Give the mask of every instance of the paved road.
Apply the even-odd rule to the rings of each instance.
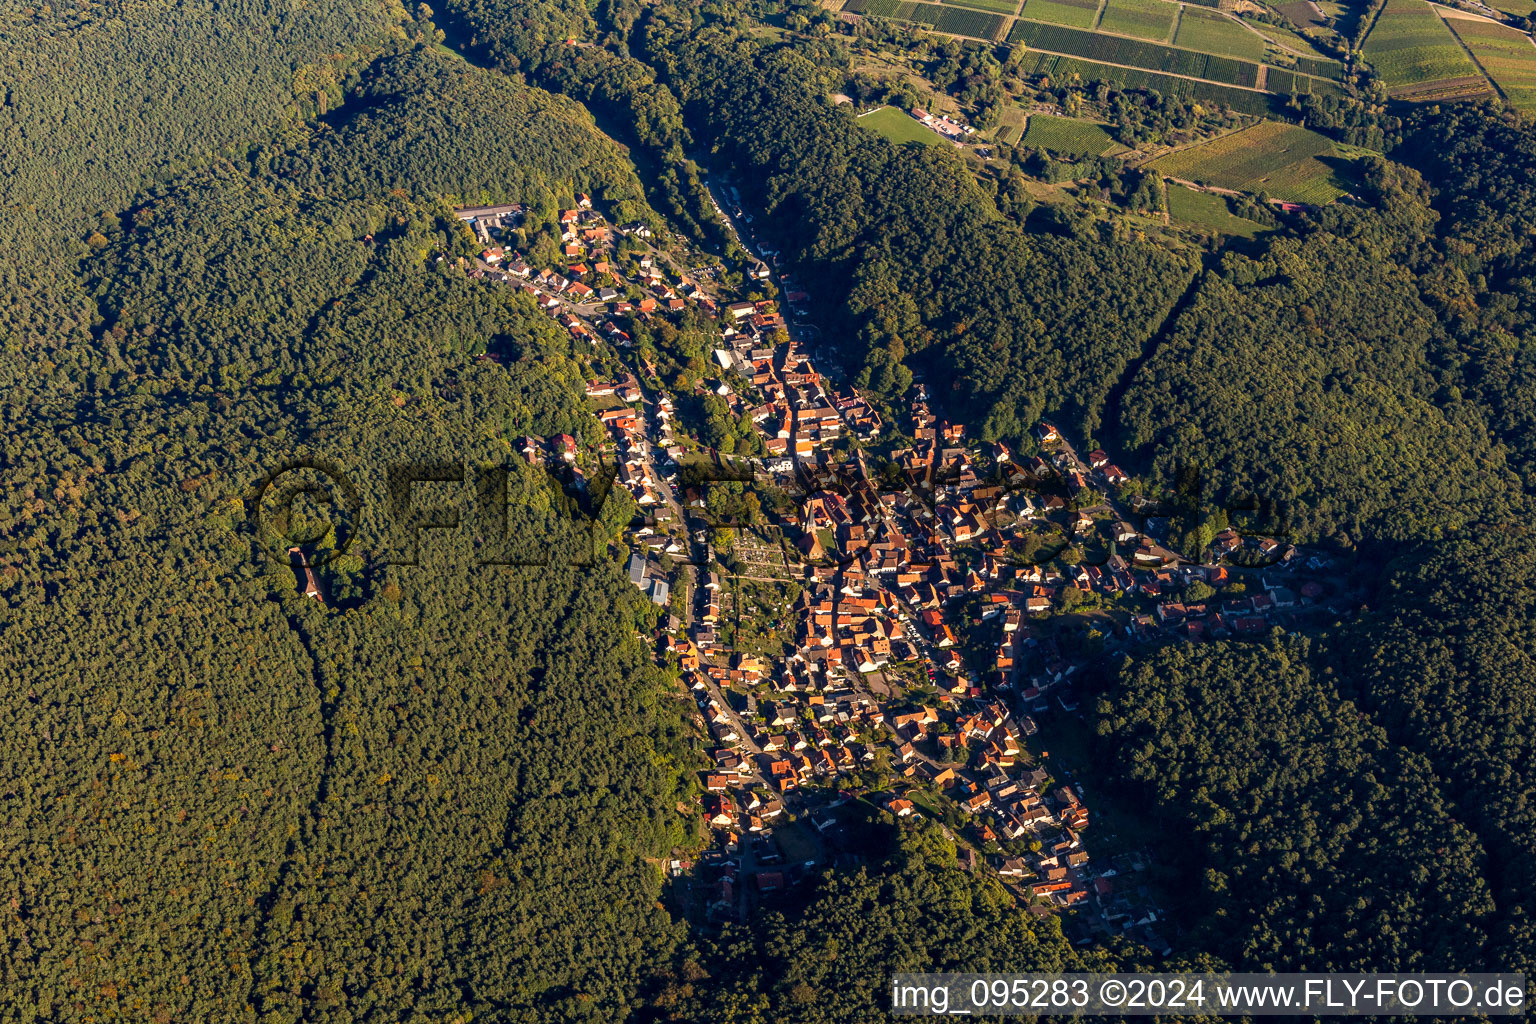
[[[530,287],[540,294],[558,299],[561,303],[560,311],[572,313],[591,327],[593,319],[606,317],[606,303],[596,301],[585,303],[572,303],[567,296],[546,287],[530,278],[526,279],[518,278],[518,282]],[[476,257],[475,263],[478,268],[488,273],[497,273],[501,270]]]
[[[1133,522],[1132,513],[1114,497],[1112,488],[1103,477],[1101,472],[1093,469],[1083,460],[1070,440],[1063,433],[1059,441],[1050,443],[1052,447],[1065,453],[1068,457],[1071,467],[1081,474],[1104,494],[1104,501],[1098,507],[1106,507],[1122,522]],[[1158,543],[1158,549],[1167,550],[1176,555],[1177,559],[1167,564],[1174,565],[1185,563],[1187,559]]]
[[[763,258],[761,246],[755,239],[749,227],[732,216],[727,210],[727,197],[721,193],[727,184],[711,176],[705,183],[718,212],[737,241],[752,257],[763,262],[770,269],[770,280],[780,290],[781,296],[784,290],[783,277],[770,261]],[[784,307],[785,328],[791,340],[804,351],[815,351],[815,358],[841,372],[841,365],[827,353],[811,349],[811,334],[820,337],[820,331],[813,326],[798,323],[789,315],[790,311]]]
[[[699,568],[704,562],[704,546],[697,543],[688,528],[687,516],[670,483],[665,479],[656,463],[656,453],[663,435],[660,423],[656,416],[657,402],[654,394],[648,387],[642,375],[631,369],[642,396],[641,408],[646,436],[650,442],[645,467],[679,529],[683,531],[689,557],[680,569],[681,577],[686,579],[688,584],[688,600],[684,602],[683,628],[691,636],[699,596],[698,577]]]

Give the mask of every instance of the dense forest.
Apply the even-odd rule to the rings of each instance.
[[[939,830],[871,824],[868,863],[827,873],[794,905],[715,936],[689,934],[663,907],[662,861],[694,843],[697,749],[684,700],[642,642],[656,615],[624,580],[608,543],[630,510],[616,501],[591,536],[575,536],[549,481],[515,469],[504,496],[513,536],[419,537],[386,521],[394,463],[509,464],[512,437],[596,431],[583,397],[583,353],[524,296],[467,280],[455,260],[473,250],[454,203],[526,202],[529,252],[554,255],[550,223],[578,190],[615,216],[720,242],[699,164],[730,173],[769,230],[861,387],[889,404],[917,378],[983,437],[1022,438],[1043,414],[1114,444],[1157,485],[1197,464],[1215,492],[1283,498],[1291,531],[1390,565],[1359,619],[1310,635],[1142,652],[1102,668],[1100,744],[1115,787],[1145,804],[1184,850],[1181,953],[1240,966],[1430,969],[1533,966],[1532,548],[1519,529],[1536,471],[1536,279],[1532,275],[1536,150],[1530,122],[1486,108],[1438,108],[1405,119],[1398,149],[1370,166],[1361,203],[1301,215],[1266,243],[1216,256],[1037,207],[1019,177],[979,178],[951,151],[891,145],[823,98],[849,84],[848,54],[834,33],[763,32],[747,7],[448,0],[441,13],[389,3],[152,0],[0,13],[0,243],[0,672],[8,756],[0,761],[0,1021],[869,1021],[884,979],[896,969],[1044,969],[1144,964],[1140,949],[1072,950],[1054,921],[1023,913],[994,881],[961,870]],[[314,538],[330,604],[304,600],[256,515],[264,474],[290,461],[345,468],[360,512]],[[657,330],[638,339],[678,375],[705,358],[698,334]],[[1136,209],[1156,188],[1104,166],[1104,189]],[[734,443],[728,421],[707,399],[696,413]],[[553,555],[542,571],[481,564]],[[329,522],[326,508],[300,499],[292,516]]]
[[[745,927],[730,927],[717,941],[714,956],[690,982],[674,982],[669,993],[682,1013],[676,1018],[706,1024],[828,1024],[881,1019],[888,1005],[888,994],[871,979],[889,979],[896,972],[909,970],[979,972],[1102,970],[1113,962],[1103,951],[1076,951],[1065,941],[1054,919],[1030,921],[995,880],[976,878],[957,866],[955,843],[930,822],[900,831],[876,825],[875,832],[890,847],[873,866],[858,868],[828,879],[806,902],[789,913],[776,912]]]
[[[1376,718],[1395,741],[1431,764],[1460,819],[1478,835],[1487,857],[1486,876],[1498,910],[1489,928],[1497,961],[1518,964],[1529,973],[1536,962],[1533,895],[1536,891],[1536,728],[1536,667],[1531,663],[1536,647],[1536,570],[1536,544],[1526,532],[1493,524],[1451,542],[1406,552],[1390,568],[1371,613],[1341,638],[1342,691]]]
[[[1253,969],[1423,969],[1505,962],[1527,971],[1536,953],[1530,918],[1536,831],[1531,809],[1536,672],[1532,666],[1532,542],[1527,535],[1484,527],[1465,537],[1374,554],[1389,565],[1361,619],[1312,638],[1273,637],[1261,644],[1228,643],[1171,648],[1117,665],[1105,681],[1099,730],[1119,786],[1150,804],[1165,826],[1201,836],[1202,854],[1179,867],[1201,944]]]
[[[1433,185],[1432,205],[1439,216],[1442,261],[1424,291],[1437,301],[1456,341],[1456,359],[1466,382],[1462,387],[1485,407],[1492,428],[1507,441],[1511,462],[1531,486],[1536,470],[1536,363],[1532,363],[1536,332],[1536,273],[1532,270],[1536,244],[1527,228],[1536,214],[1536,134],[1530,119],[1518,120],[1483,107],[1453,107],[1437,115],[1418,117],[1408,145],[1393,155],[1419,169]]]
[[[1183,857],[1178,867],[1203,932],[1196,941],[1246,970],[1470,970],[1488,961],[1488,919],[1494,910],[1483,845],[1447,802],[1427,758],[1393,746],[1385,731],[1338,694],[1338,683],[1310,640],[1276,639],[1266,643],[1171,648],[1124,663],[1102,708],[1101,731],[1127,785],[1150,799],[1185,835],[1197,836],[1205,857]]]
[[[623,1020],[667,968],[677,928],[659,905],[659,862],[695,825],[677,814],[696,756],[670,684],[636,635],[653,621],[615,567],[482,568],[471,541],[425,542],[409,568],[384,520],[390,463],[413,460],[507,464],[510,436],[592,430],[569,337],[512,291],[483,288],[431,254],[462,249],[449,201],[516,198],[544,208],[582,188],[649,217],[630,165],[580,108],[426,48],[406,46],[374,61],[321,121],[243,121],[254,144],[166,177],[144,166],[136,196],[104,179],[89,187],[107,205],[71,285],[93,310],[91,331],[58,336],[58,385],[6,391],[3,658],[10,754],[0,771],[7,844],[3,1020],[445,1020],[470,1008],[514,1020]],[[351,546],[333,533],[320,539],[330,608],[298,596],[287,560],[269,558],[249,525],[247,498],[264,473],[293,457],[343,466],[363,499]],[[559,553],[563,514],[542,480],[514,473],[507,493],[526,545]],[[10,345],[11,379],[47,377],[36,349]]]
[[[1414,279],[1401,263],[1404,246],[1423,243],[1346,211],[1334,228],[1272,243],[1259,259],[1232,253],[1208,277],[1126,389],[1119,413],[1125,444],[1151,458],[1165,479],[1172,479],[1181,465],[1197,465],[1214,494],[1255,495],[1286,505],[1288,528],[1298,536],[1357,539],[1364,529],[1412,537],[1506,507],[1518,485],[1477,407],[1459,398],[1434,363],[1449,341],[1433,310],[1419,297]]]
[[[1525,515],[1536,409],[1531,359],[1536,327],[1528,222],[1536,161],[1536,131],[1530,122],[1484,108],[1450,108],[1413,117],[1397,162],[1375,159],[1365,174],[1371,209],[1327,208],[1308,220],[1298,238],[1277,240],[1257,259],[1229,253],[1127,388],[1120,421],[1124,441],[1154,461],[1166,479],[1180,462],[1200,465],[1216,489],[1290,502],[1295,535],[1358,540],[1362,535],[1429,536],[1478,518]]]
[[[287,0],[234,0],[220,5],[216,19],[206,4],[175,0],[142,3],[12,6],[0,15],[0,173],[7,199],[0,209],[0,242],[10,257],[0,267],[0,339],[13,351],[38,351],[46,362],[59,358],[51,350],[87,335],[94,313],[73,272],[74,262],[103,241],[97,223],[108,224],[141,189],[203,164],[242,156],[247,146],[338,102],[365,59],[403,31],[384,0],[319,5]],[[20,372],[47,380],[46,386],[69,389],[69,381],[11,359],[0,379],[8,383]]]

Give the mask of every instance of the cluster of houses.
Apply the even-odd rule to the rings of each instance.
[[[1144,926],[1157,915],[1093,870],[1079,836],[1091,816],[1078,790],[1054,784],[1040,767],[1023,766],[1021,739],[1037,731],[1031,712],[1076,711],[1072,664],[1055,637],[1038,628],[1067,589],[1153,602],[1153,612],[1131,616],[1125,633],[1135,640],[1173,633],[1193,639],[1268,629],[1274,613],[1324,596],[1317,582],[1292,588],[1263,576],[1263,590],[1186,603],[1181,597],[1197,582],[1216,592],[1233,581],[1219,558],[1243,547],[1283,560],[1294,552],[1278,542],[1225,531],[1212,543],[1210,564],[1191,564],[1122,518],[1102,496],[1127,478],[1100,450],[1090,453],[1086,466],[1052,446],[1060,433],[1043,425],[1044,453],[1020,458],[1004,444],[968,445],[963,427],[932,415],[920,386],[911,404],[913,446],[891,455],[904,477],[897,483],[872,473],[858,452],[836,464],[814,445],[794,451],[808,493],[775,524],[796,538],[804,564],[804,587],[791,612],[785,656],[762,663],[702,644],[691,649],[699,673],[723,693],[771,686],[774,700],[759,725],[712,699],[705,711],[716,740],[758,744],[764,786],[786,800],[805,779],[865,767],[873,752],[849,736],[815,732],[790,737],[786,752],[776,731],[790,721],[818,721],[842,698],[869,700],[875,679],[889,695],[893,667],[924,665],[935,705],[898,712],[899,694],[849,723],[885,727],[893,777],[936,790],[972,816],[978,849],[1003,844],[992,866],[1022,894],[1061,908],[1085,903],[1116,927]],[[1024,538],[1048,528],[1075,545],[1109,553],[1095,564],[1023,559]],[[990,662],[970,663],[961,649],[975,636],[997,636]],[[917,809],[909,795],[896,791],[886,801],[890,812],[902,818]],[[753,417],[770,441],[780,420],[771,414]],[[795,366],[792,346],[775,368]],[[753,382],[770,388],[782,375]],[[712,642],[713,624],[699,626]]]
[[[1018,687],[1028,701],[1041,701],[1044,691],[1066,677],[1051,643],[1034,637],[1030,621],[1063,606],[1063,590],[1155,602],[1151,613],[1131,616],[1125,633],[1140,640],[1175,629],[1192,639],[1262,632],[1272,624],[1273,613],[1318,602],[1325,592],[1315,581],[1291,590],[1272,575],[1263,577],[1264,593],[1228,597],[1212,604],[1184,604],[1179,597],[1197,581],[1217,591],[1234,581],[1221,559],[1246,546],[1262,559],[1287,563],[1298,551],[1271,538],[1244,538],[1229,528],[1214,539],[1205,564],[1191,564],[1118,515],[1101,497],[1125,475],[1097,450],[1083,467],[1058,450],[1051,461],[1037,455],[1022,459],[997,441],[976,452],[965,445],[963,427],[934,418],[920,388],[912,406],[914,446],[891,454],[904,476],[899,490],[883,479],[877,489],[861,465],[840,479],[838,493],[818,495],[806,514],[800,551],[808,558],[827,557],[863,565],[892,582],[903,600],[919,610],[940,649],[953,646],[964,624],[952,621],[952,611],[973,594],[981,608],[974,624],[1000,618],[1002,631],[986,683],[1006,691]],[[1061,545],[1029,557],[1029,538],[1055,534]],[[1069,564],[1047,557],[1066,545],[1093,555]],[[839,543],[830,551],[818,540],[828,529]],[[1040,433],[1048,443],[1060,439],[1055,428],[1045,425]]]
[[[974,817],[977,845],[1006,841],[1038,841],[1042,848],[1069,851],[1075,865],[1087,861],[1077,834],[1089,824],[1082,801],[1045,791],[1050,776],[1040,768],[1021,768],[1023,738],[1036,730],[1032,719],[1016,719],[1001,701],[960,701],[944,695],[932,706],[877,699],[856,684],[861,666],[845,665],[841,652],[861,648],[865,638],[902,631],[899,614],[851,579],[832,591],[807,592],[800,605],[824,630],[854,642],[840,644],[809,636],[783,658],[765,659],[739,653],[722,664],[710,664],[688,638],[669,634],[661,640],[661,655],[676,660],[687,684],[697,693],[714,763],[703,775],[703,813],[725,849],[734,849],[745,835],[767,832],[786,803],[793,804],[802,787],[869,770],[883,771],[908,794],[915,785],[953,801]],[[893,792],[882,803],[898,819],[913,813],[913,800]],[[1066,906],[1079,899],[1081,887],[1053,889],[1053,902]]]
[[[1060,468],[1040,456],[1020,458],[1002,444],[967,446],[963,428],[930,415],[920,389],[913,405],[913,447],[894,455],[905,476],[899,487],[871,473],[858,453],[836,463],[825,450],[801,459],[802,479],[815,485],[778,524],[797,539],[804,561],[801,590],[782,625],[785,648],[778,656],[750,656],[719,642],[722,581],[710,571],[700,576],[699,613],[689,632],[665,631],[660,644],[697,695],[713,749],[702,812],[728,851],[748,836],[765,834],[801,788],[880,767],[897,788],[885,803],[898,818],[915,812],[907,787],[919,786],[970,814],[976,848],[1006,850],[986,860],[1021,895],[1056,907],[1124,908],[1127,900],[1095,875],[1079,837],[1091,818],[1081,796],[1026,761],[1021,742],[1037,730],[1030,712],[1077,707],[1070,694],[1073,668],[1054,639],[1035,630],[1064,587],[1146,596],[1157,602],[1151,614],[1136,616],[1130,631],[1180,630],[1194,637],[1192,624],[1229,622],[1240,631],[1295,603],[1321,596],[1314,583],[1292,588],[1266,580],[1264,592],[1189,602],[1178,600],[1196,581],[1218,589],[1230,581],[1223,565],[1190,565],[1113,515],[1096,519],[1083,511],[1105,479],[1100,468],[1075,500]],[[600,413],[631,476],[619,477],[642,504],[655,504],[650,442],[632,404],[642,397],[635,378],[591,382],[589,396],[625,403]],[[1101,566],[1034,564],[1013,557],[1020,535],[1053,521],[1080,541],[1091,533],[1128,551]],[[630,581],[661,606],[668,602],[671,580],[643,547],[629,561]],[[999,638],[991,664],[968,664],[961,650],[982,624],[995,621]],[[925,677],[934,700],[914,710],[902,698],[900,679]],[[1213,552],[1264,546],[1228,530],[1213,541]],[[574,440],[560,436],[541,446],[550,458],[575,459]],[[670,399],[661,397],[657,425],[671,442]],[[774,369],[796,364],[794,345],[782,344]],[[1149,912],[1137,911],[1122,921],[1141,924]]]
[[[705,728],[714,744],[713,767],[704,777],[705,817],[728,849],[744,835],[770,829],[773,816],[759,810],[794,801],[801,786],[879,767],[898,788],[882,802],[897,819],[913,814],[912,786],[951,801],[972,817],[977,847],[1017,843],[1080,868],[1088,860],[1078,834],[1089,824],[1089,812],[1071,788],[1048,789],[1049,774],[1026,764],[1022,741],[1038,729],[1032,717],[1015,715],[1007,703],[971,685],[940,676],[936,701],[916,706],[888,691],[882,700],[865,689],[860,678],[893,662],[919,662],[918,630],[903,599],[852,566],[814,568],[794,607],[795,637],[782,656],[767,658],[738,653],[714,661],[685,635],[663,635],[661,656],[675,658],[687,684],[698,695]],[[1066,886],[1037,864],[1020,898],[1038,896],[1056,906],[1071,906],[1087,895],[1087,874],[1075,871]],[[1004,879],[1022,878],[1017,856],[994,858]],[[708,578],[706,588],[719,587],[718,579]]]
[[[520,213],[514,206],[461,211],[487,246],[473,274],[522,284],[576,336],[627,348],[630,338],[611,316],[669,314],[695,302],[723,326],[715,356],[723,373],[712,389],[758,429],[773,477],[795,476],[801,498],[772,522],[798,549],[800,593],[773,631],[784,643],[777,653],[752,655],[721,642],[723,589],[720,578],[702,566],[686,628],[675,618],[659,637],[659,656],[674,661],[697,700],[713,748],[700,810],[726,850],[767,834],[808,788],[858,791],[874,771],[885,779],[885,809],[902,819],[930,800],[947,801],[964,814],[976,849],[994,851],[987,863],[1024,898],[1066,908],[1086,902],[1116,926],[1146,923],[1147,914],[1093,867],[1079,837],[1091,818],[1078,790],[1057,783],[1023,751],[1037,716],[1055,706],[1073,712],[1073,663],[1041,620],[1077,594],[1139,602],[1124,629],[1129,640],[1173,634],[1193,639],[1260,632],[1289,610],[1324,597],[1317,583],[1264,582],[1262,592],[1219,592],[1231,579],[1219,560],[1246,547],[1267,558],[1295,555],[1278,542],[1223,533],[1213,541],[1208,564],[1191,564],[1130,523],[1103,497],[1128,478],[1101,450],[1080,463],[1051,424],[1040,425],[1041,454],[1020,456],[999,442],[981,446],[932,412],[921,384],[909,400],[912,446],[889,454],[897,473],[872,472],[863,453],[835,456],[834,443],[848,434],[869,442],[884,430],[880,416],[862,397],[833,388],[789,333],[775,303],[738,301],[719,309],[693,284],[667,281],[650,253],[638,256],[638,303],[622,295],[611,252],[613,233],[584,196],[560,216],[568,266],[537,271],[495,242]],[[619,483],[652,518],[633,532],[629,580],[657,605],[668,606],[676,583],[657,556],[682,554],[688,537],[666,527],[679,448],[671,398],[660,394],[647,425],[638,380],[628,373],[587,385],[613,444]],[[561,460],[579,472],[573,437],[520,440],[529,462]],[[1064,563],[1038,544],[1046,534],[1089,556]],[[970,129],[914,110],[934,130],[963,137]],[[713,905],[734,912],[734,875],[728,875]],[[759,893],[782,887],[783,874],[761,870],[754,879]]]
[[[644,395],[633,375],[627,375],[619,382],[595,381],[587,384],[586,395],[595,399],[617,399],[620,403],[596,413],[613,441],[617,474],[615,483],[628,491],[641,509],[649,513],[653,522],[668,519],[670,514],[664,506],[657,481],[651,442],[647,435],[644,422],[637,407]],[[658,401],[654,415],[662,431],[662,447],[673,448],[671,431],[676,412],[670,397],[662,396]],[[675,463],[671,454],[665,462],[675,477]]]
[[[978,846],[997,842],[1035,844],[1079,865],[1087,861],[1078,834],[1089,822],[1083,802],[1046,793],[1047,773],[1024,766],[1023,741],[1037,725],[971,679],[960,655],[954,603],[972,591],[939,532],[923,527],[909,495],[875,487],[857,458],[839,486],[819,488],[807,495],[785,524],[799,528],[807,564],[802,588],[783,626],[786,642],[782,656],[762,658],[724,651],[714,644],[718,602],[710,597],[692,639],[668,635],[662,651],[677,657],[690,686],[702,695],[701,706],[721,764],[747,773],[746,779],[785,801],[808,782],[868,769],[877,761],[876,747],[887,748],[883,766],[894,784],[937,792],[976,819]],[[718,797],[705,808],[726,843],[762,824],[746,805],[729,806]],[[892,666],[912,666],[906,677],[925,682],[936,694],[935,703],[908,710],[887,670]],[[1038,895],[1057,906],[1070,906],[1087,895],[1086,876],[1074,873],[1071,884],[1041,891],[1020,888],[1021,899]],[[912,813],[913,800],[895,793],[886,806],[897,818]],[[874,672],[883,678],[884,699],[873,696]],[[731,694],[748,695],[733,708]]]
[[[551,465],[557,461],[570,466],[577,472],[578,443],[572,435],[562,433],[548,438],[529,436],[519,437],[514,443],[514,449],[530,466],[541,467]]]
[[[783,460],[803,460],[837,441],[847,431],[866,441],[876,436],[882,430],[879,415],[865,400],[855,395],[842,395],[830,387],[804,351],[792,340],[770,348],[751,348],[743,374],[763,400],[746,411],[761,434],[770,459],[770,469],[789,468]]]
[[[642,317],[683,311],[691,301],[712,318],[719,314],[715,303],[693,281],[669,279],[656,255],[648,250],[636,254],[629,278],[622,274],[614,244],[619,235],[648,240],[653,233],[642,224],[631,224],[613,230],[585,193],[577,195],[576,205],[559,213],[564,266],[535,268],[521,254],[502,245],[487,245],[469,276],[519,287],[576,338],[595,344],[600,338],[623,348],[631,345],[631,338],[613,317],[629,314]],[[493,241],[524,212],[521,206],[463,208],[457,214],[472,225],[483,242]],[[638,299],[632,298],[631,285],[641,293]]]
[[[974,126],[966,125],[945,115],[937,115],[920,108],[912,108],[909,115],[926,127],[958,145],[977,132]]]
[[[1266,633],[1276,624],[1285,625],[1288,613],[1318,604],[1325,596],[1326,588],[1314,579],[1291,586],[1289,581],[1273,573],[1260,577],[1260,591],[1198,601],[1182,600],[1178,595],[1196,581],[1214,588],[1224,587],[1230,580],[1230,572],[1221,565],[1189,565],[1160,569],[1141,578],[1139,585],[1140,592],[1159,600],[1151,614],[1135,616],[1129,628],[1142,640],[1168,631],[1191,640],[1219,640],[1237,636],[1251,636]]]
[[[665,607],[670,597],[670,582],[658,563],[651,561],[643,553],[635,552],[631,556],[628,566],[629,580],[652,600],[654,604]]]
[[[489,246],[504,236],[521,222],[526,213],[526,207],[521,204],[505,204],[493,206],[461,208],[455,211],[458,218],[469,225],[481,243]]]

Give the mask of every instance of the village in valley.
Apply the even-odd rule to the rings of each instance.
[[[1086,667],[1136,644],[1263,635],[1349,614],[1359,602],[1330,558],[1229,524],[1196,535],[1206,546],[1193,553],[1173,522],[1102,449],[1082,450],[1053,423],[1039,423],[1026,451],[974,437],[936,413],[927,386],[918,380],[895,408],[877,408],[841,381],[809,318],[806,287],[773,270],[775,253],[752,242],[750,224],[730,186],[711,185],[720,212],[750,257],[731,278],[640,224],[612,225],[584,194],[559,215],[563,262],[536,267],[506,242],[524,210],[514,204],[457,211],[483,248],[465,272],[489,285],[520,288],[593,355],[587,393],[603,431],[596,446],[568,435],[519,439],[515,450],[532,465],[562,465],[580,481],[607,467],[639,511],[626,534],[628,579],[657,607],[656,654],[692,696],[707,760],[699,772],[699,809],[711,840],[702,851],[678,851],[671,865],[686,912],[702,921],[738,920],[837,861],[859,861],[862,823],[929,817],[955,842],[963,868],[993,874],[1032,912],[1059,913],[1074,939],[1131,933],[1155,951],[1169,948],[1146,847],[1130,828],[1105,824],[1079,777],[1089,729],[1079,682]],[[636,333],[681,321],[708,326],[710,371],[677,390],[635,341]],[[722,410],[752,436],[727,453],[705,443],[699,409]]]

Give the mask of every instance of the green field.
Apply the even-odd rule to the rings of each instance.
[[[842,9],[847,12],[901,20],[909,20],[913,11],[917,6],[916,0],[848,0]]]
[[[900,108],[887,106],[861,116],[857,119],[859,124],[885,137],[895,143],[917,142],[927,144],[938,144],[944,141],[938,134],[925,127]]]
[[[1364,44],[1364,56],[1393,96],[1411,99],[1439,99],[1486,90],[1486,82],[1446,25],[1425,0],[1387,0]]]
[[[1167,189],[1169,216],[1174,222],[1205,229],[1217,234],[1253,239],[1271,229],[1232,214],[1225,199],[1221,196],[1170,184]]]
[[[1027,114],[1021,107],[1010,105],[1001,108],[998,116],[999,124],[993,133],[993,138],[999,142],[1015,145],[1019,143],[1022,135],[1027,118]]]
[[[937,4],[916,3],[910,17],[911,21],[928,26],[940,32],[986,39],[995,38],[1001,31],[1007,19],[1001,15],[955,7],[942,6]]]
[[[1266,84],[1268,90],[1280,95],[1287,95],[1292,93],[1343,96],[1343,89],[1336,83],[1329,80],[1298,75],[1288,70],[1271,67],[1268,73]]]
[[[1055,81],[1066,80],[1075,75],[1084,83],[1105,82],[1126,89],[1152,89],[1162,94],[1205,103],[1224,105],[1234,111],[1260,116],[1272,114],[1271,99],[1267,94],[1236,89],[1219,84],[1174,77],[1136,68],[1117,67],[1079,58],[1035,53],[1022,67],[1026,74],[1046,76]]]
[[[1018,4],[1018,0],[941,0],[942,3],[980,9],[1007,15],[1015,14]]]
[[[914,2],[910,0],[848,0],[841,9],[848,12],[914,22],[941,32],[994,40],[1000,34],[1008,19],[1002,15],[964,7]],[[1002,11],[1005,0],[981,0],[976,6],[1000,5],[996,8]]]
[[[1256,61],[1262,59],[1265,49],[1265,40],[1233,19],[1217,14],[1191,9],[1184,9],[1174,40],[1174,45],[1209,53]]]
[[[1343,72],[1343,65],[1337,61],[1327,58],[1317,58],[1301,57],[1296,59],[1296,70],[1301,73],[1332,79],[1341,79]]]
[[[1525,111],[1536,111],[1536,47],[1529,36],[1503,25],[1469,19],[1448,19],[1448,23],[1471,51],[1513,106]]]
[[[1098,0],[1027,0],[1020,16],[1047,23],[1090,30],[1097,17],[1099,6]]]
[[[1108,0],[1098,28],[1104,31],[1158,41],[1167,41],[1173,31],[1174,19],[1178,12],[1176,5],[1158,0]]]
[[[1488,6],[1504,13],[1518,17],[1531,17],[1536,14],[1536,0],[1487,0]]]
[[[1256,86],[1259,64],[1101,33],[1036,22],[1020,18],[1008,37],[1011,42],[1023,42],[1031,48],[1084,57],[1090,60],[1139,68],[1175,75],[1187,75],[1233,85]]]
[[[1253,193],[1263,191],[1276,198],[1299,203],[1323,206],[1348,192],[1326,159],[1339,159],[1337,150],[1328,138],[1293,125],[1267,121],[1222,138],[1158,158],[1147,166],[1163,175],[1217,187]]]
[[[1125,151],[1125,147],[1116,142],[1099,122],[1034,114],[1029,117],[1022,144],[1074,156],[1102,156]]]
[[[998,122],[1000,127],[1015,127],[1022,131],[1027,121],[1028,115],[1023,108],[1011,105],[1000,107],[998,114]]]

